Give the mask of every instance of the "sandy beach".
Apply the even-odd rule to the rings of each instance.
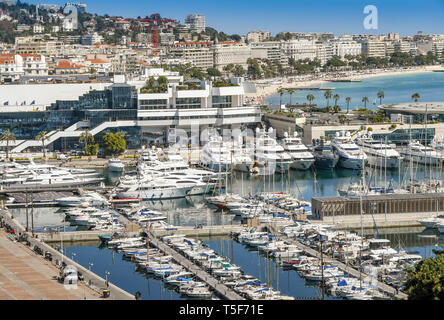
[[[280,88],[289,89],[287,88],[308,87],[319,87],[329,83],[335,83],[330,80],[348,80],[357,81],[370,78],[394,76],[410,74],[432,72],[435,70],[439,70],[444,71],[444,66],[435,66],[413,67],[406,69],[383,69],[347,72],[344,72],[336,74],[328,74],[324,73],[319,76],[305,76],[306,79],[296,78],[292,78],[288,79],[284,78],[279,80],[268,80],[256,81],[256,93],[252,94],[246,94],[247,103],[258,104],[264,104],[266,98],[277,93]]]

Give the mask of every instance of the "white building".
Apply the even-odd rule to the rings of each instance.
[[[299,40],[292,40],[280,42],[281,49],[282,47],[283,52],[288,58],[292,58],[296,60],[302,60],[307,59],[314,60],[317,56],[318,48],[315,40],[308,40],[303,39]]]
[[[43,26],[39,24],[34,24],[33,27],[33,33],[43,33],[44,31],[44,26]]]
[[[362,54],[362,44],[356,41],[344,39],[335,39],[335,40],[328,41],[331,46],[332,55],[339,56],[342,60],[346,55],[350,55],[354,56]]]
[[[86,45],[92,45],[101,44],[103,40],[103,37],[101,36],[96,32],[94,33],[93,33],[82,36],[81,40],[81,44]]]
[[[382,58],[386,57],[386,44],[384,41],[378,40],[366,39],[368,40],[362,41],[362,53],[367,57],[378,57]]]
[[[200,33],[205,31],[206,26],[205,17],[204,15],[196,14],[188,14],[185,20],[185,25],[189,27],[192,32],[195,32]]]
[[[210,47],[211,43],[199,42],[179,42],[169,48],[169,54],[173,57],[190,63],[194,66],[202,70],[206,70],[210,68],[214,67],[214,54]]]
[[[23,76],[44,76],[48,75],[48,67],[46,61],[45,56],[40,55],[24,54],[2,54],[0,57],[0,81],[14,81],[19,79]]]
[[[260,42],[269,40],[271,36],[271,33],[268,31],[262,31],[259,30],[255,31],[250,31],[247,35],[247,41],[251,43],[252,42]]]
[[[251,47],[245,44],[237,42],[223,42],[221,43],[216,43],[212,46],[212,50],[214,54],[214,67],[222,71],[224,67],[230,64],[239,65],[245,68],[248,66],[247,61],[252,56]]]
[[[138,122],[141,127],[143,137],[148,140],[157,133],[164,135],[171,128],[181,128],[188,132],[193,128],[198,128],[201,133],[205,128],[212,127],[220,127],[229,129],[240,128],[241,126],[260,122],[260,110],[255,106],[248,106],[244,104],[245,89],[241,79],[235,78],[230,81],[235,86],[217,87],[213,87],[210,81],[201,81],[199,90],[185,90],[182,85],[173,84],[169,83],[167,92],[161,93],[138,93]]]

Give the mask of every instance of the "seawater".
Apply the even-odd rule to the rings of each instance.
[[[351,97],[350,110],[362,108],[365,106],[361,99],[365,96],[369,98],[369,103],[367,103],[367,108],[375,110],[381,101],[376,97],[379,91],[384,91],[385,97],[382,101],[382,104],[387,104],[409,102],[413,101],[411,97],[414,93],[419,93],[421,97],[419,101],[430,102],[436,102],[443,101],[444,77],[444,72],[430,72],[426,73],[422,73],[393,76],[383,76],[365,79],[360,82],[332,82],[321,85],[321,87],[330,87],[335,88],[331,95],[339,94],[341,97],[337,104],[345,111],[347,107],[345,100],[346,97]],[[308,103],[306,98],[308,94],[312,93],[315,97],[314,103],[321,107],[327,106],[327,102],[324,96],[325,91],[319,90],[296,90],[292,97],[292,104],[299,104]],[[278,105],[280,101],[280,94],[274,94],[266,99],[266,103]],[[290,103],[290,95],[286,92],[282,97],[282,103]],[[330,105],[334,106],[334,99],[330,98]],[[313,87],[320,87],[318,85]]]

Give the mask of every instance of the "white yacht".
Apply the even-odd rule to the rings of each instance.
[[[341,131],[343,132],[337,132],[334,140],[332,141],[331,146],[333,149],[339,156],[338,166],[349,169],[362,169],[367,161],[367,156],[359,146],[355,143],[351,137],[350,132]]]
[[[358,133],[358,138],[356,140],[356,144],[361,147],[366,154],[368,158],[368,164],[372,166],[379,167],[384,167],[388,169],[394,169],[398,168],[403,158],[393,147],[389,145],[373,139],[371,132],[366,133],[368,134],[359,135]]]
[[[270,136],[273,132],[273,128],[270,128],[268,132],[264,129],[263,131],[258,128],[256,130],[256,145],[255,156],[259,166],[263,169],[258,172],[263,175],[272,175],[276,172],[282,173],[286,173],[292,164],[293,162],[292,157],[286,152],[282,146],[277,143],[275,139]]]
[[[91,193],[86,193],[79,196],[73,196],[56,199],[56,203],[57,201],[59,206],[67,207],[71,207],[90,206],[88,205],[95,206],[105,206],[109,204],[108,201],[98,194],[94,192],[89,192]]]
[[[134,184],[128,186],[118,185],[116,189],[116,198],[121,199],[133,199],[156,200],[167,199],[182,198],[187,196],[195,186],[195,182],[191,182],[186,180],[175,179],[170,181],[162,178],[155,178],[155,179]]]
[[[406,149],[402,150],[401,153],[406,161],[410,161],[421,164],[432,165],[440,165],[444,160],[444,155],[438,152],[433,148],[429,146],[425,146],[417,141],[411,141],[408,145]]]
[[[444,215],[437,215],[439,216],[429,218],[425,218],[417,221],[419,222],[419,223],[426,228],[437,228],[437,225],[442,224],[444,223]]]
[[[120,159],[114,158],[110,158],[108,162],[108,171],[115,172],[121,172],[123,171],[125,166],[124,165],[121,161]]]
[[[221,137],[217,136],[216,137],[210,136],[210,140],[205,145],[200,153],[200,163],[205,167],[215,172],[228,172],[231,167],[231,155],[229,150],[223,142]]]
[[[315,161],[313,154],[309,150],[302,142],[301,138],[299,137],[296,131],[293,136],[289,136],[287,132],[284,133],[284,138],[282,141],[282,145],[285,151],[291,155],[293,162],[291,166],[292,168],[300,170],[309,170]]]
[[[250,173],[254,165],[254,147],[244,146],[242,145],[241,138],[239,138],[238,143],[234,145],[233,150],[233,170]]]

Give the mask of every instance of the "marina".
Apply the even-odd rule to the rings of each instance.
[[[133,252],[130,264],[136,263],[139,269],[137,277],[145,277],[149,283],[157,282],[163,298],[180,299],[210,299],[216,297],[223,299],[295,299],[279,289],[278,274],[307,256],[336,267],[325,272],[324,287],[319,287],[319,277],[323,277],[314,264],[314,273],[306,276],[296,272],[298,279],[314,284],[315,296],[320,299],[390,299],[394,297],[406,299],[405,295],[385,282],[377,282],[377,290],[349,293],[339,296],[331,292],[339,292],[329,278],[338,277],[338,283],[342,281],[356,283],[369,276],[355,265],[351,266],[339,256],[323,257],[318,243],[306,242],[308,238],[297,239],[285,230],[310,227],[334,235],[336,230],[324,224],[331,223],[342,229],[345,236],[350,229],[375,230],[379,240],[380,232],[386,227],[393,227],[396,223],[383,224],[373,216],[385,216],[386,221],[391,221],[391,215],[402,216],[412,215],[413,225],[421,225],[420,219],[440,211],[442,193],[391,194],[371,195],[367,194],[344,197],[305,197],[306,193],[312,194],[329,175],[348,172],[343,179],[349,183],[354,179],[371,178],[369,169],[358,171],[340,168],[330,169],[327,173],[287,168],[278,173],[257,176],[233,171],[227,167],[224,175],[219,177],[215,171],[206,173],[213,183],[222,183],[226,192],[218,195],[211,190],[200,195],[184,197],[190,209],[181,207],[182,200],[166,198],[162,201],[151,199],[138,199],[113,202],[112,198],[85,190],[75,194],[48,191],[39,199],[54,198],[57,207],[36,208],[30,203],[26,203],[26,193],[17,194],[17,200],[25,201],[25,206],[9,209],[23,223],[34,223],[34,219],[25,221],[27,214],[42,210],[46,211],[44,220],[35,216],[36,227],[32,225],[40,240],[58,249],[62,243],[67,258],[70,253],[79,255],[70,248],[82,249],[76,244],[83,244],[92,250],[102,238],[101,250],[109,250],[123,258]],[[248,244],[248,252],[257,252],[264,257],[266,279],[245,273],[242,266],[218,270],[202,268],[202,258],[191,257],[183,245],[196,242],[193,247],[207,250],[202,239],[241,235],[248,231],[250,235],[262,235]],[[159,162],[155,158],[141,163],[142,176],[162,175],[160,168],[167,168],[169,162]],[[175,202],[183,213],[198,207],[196,213],[188,217],[187,223],[176,221],[177,209],[164,215],[165,205],[172,207]],[[117,241],[121,236],[136,237],[133,242],[109,249],[103,248],[103,241]],[[181,172],[191,173],[193,169],[184,162],[174,162],[179,165],[165,172],[179,178]],[[109,172],[109,176],[103,180],[108,186],[126,181],[131,178],[116,178],[115,173]],[[306,175],[317,178],[312,190],[303,186],[300,178]],[[230,251],[224,249],[221,256],[215,256],[216,261],[226,259],[225,265],[233,265],[233,256],[224,258]],[[416,172],[417,177],[430,175],[429,167]],[[212,216],[210,222],[202,219],[202,209]],[[438,176],[441,168],[434,166],[432,175]],[[360,216],[359,205],[363,197],[365,205]],[[149,264],[162,269],[150,271],[147,262],[153,260]],[[225,223],[215,222],[216,214],[224,219]],[[337,190],[338,181],[334,177],[333,190]],[[170,257],[168,261],[158,261],[160,256]],[[51,225],[43,221],[50,217],[54,221]],[[162,272],[163,276],[151,276],[152,272]],[[396,176],[396,170],[389,170],[389,176]],[[183,274],[178,276],[180,283],[173,279],[174,274]],[[243,280],[239,283],[232,278],[240,276]],[[91,255],[89,263],[96,264]],[[195,282],[196,287],[185,286]],[[355,216],[354,222],[346,219]],[[404,198],[416,205],[409,205]],[[134,290],[127,295],[134,297]],[[187,272],[194,276],[186,278]],[[272,250],[273,242],[278,246]],[[56,222],[53,215],[59,215]],[[147,292],[143,299],[149,299]],[[408,163],[406,172],[410,172]],[[85,270],[89,265],[83,264]]]

